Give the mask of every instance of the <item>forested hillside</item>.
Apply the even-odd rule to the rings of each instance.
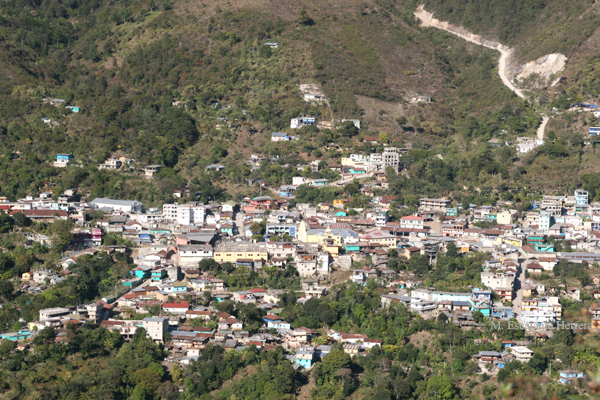
[[[408,0],[346,3],[291,2],[272,7],[265,3],[139,2],[58,1],[44,2],[25,0],[3,3],[0,30],[3,74],[0,78],[0,129],[3,148],[0,194],[12,199],[44,189],[50,183],[60,189],[80,186],[91,197],[104,196],[141,199],[152,205],[171,196],[173,190],[188,187],[212,197],[242,196],[250,189],[241,184],[249,177],[280,184],[291,181],[291,175],[272,164],[252,173],[244,161],[253,151],[280,158],[278,164],[301,164],[316,158],[335,165],[344,152],[323,151],[324,144],[335,142],[351,151],[361,148],[363,136],[385,134],[390,143],[418,150],[406,159],[407,174],[399,180],[400,187],[413,187],[421,194],[451,194],[454,188],[483,186],[490,196],[501,181],[509,187],[513,181],[536,186],[542,180],[560,191],[579,185],[582,174],[596,170],[596,150],[580,140],[589,122],[585,117],[564,114],[552,119],[546,131],[559,141],[526,156],[515,154],[510,146],[490,149],[486,142],[493,137],[510,144],[516,136],[533,135],[540,120],[539,109],[564,108],[574,99],[591,99],[599,87],[589,40],[598,14],[590,2],[494,2],[425,2],[436,15],[513,46],[527,59],[552,51],[561,51],[571,57],[559,89],[534,93],[536,103],[520,101],[503,85],[496,73],[496,53],[436,30],[420,28],[412,14],[418,4]],[[364,120],[360,132],[324,129],[300,129],[299,141],[283,145],[269,142],[271,132],[289,129],[289,119],[304,113],[325,120],[355,118]],[[319,83],[329,101],[322,105],[303,102],[297,85],[304,83]],[[78,167],[59,172],[48,164],[57,153],[74,153]],[[117,172],[98,170],[97,165],[115,154],[131,159],[133,163]],[[156,185],[145,185],[138,169],[147,163],[167,166],[156,178]],[[419,170],[429,164],[439,164],[445,178],[431,180]],[[203,167],[215,161],[228,167],[217,182]],[[418,94],[430,95],[435,102],[427,105],[409,104],[408,100]],[[56,107],[44,98],[64,98],[65,103]],[[81,108],[78,114],[63,108],[67,103]],[[270,41],[280,44],[276,49],[263,44]],[[560,175],[555,160],[561,160]]]

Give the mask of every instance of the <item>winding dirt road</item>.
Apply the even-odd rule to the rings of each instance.
[[[433,14],[424,10],[424,6],[422,5],[417,8],[414,14],[422,23],[421,27],[434,27],[446,31],[462,38],[470,42],[492,49],[498,50],[501,54],[498,65],[498,72],[504,84],[519,97],[525,98],[523,91],[515,86],[509,78],[507,70],[508,59],[512,56],[513,51],[512,49],[497,42],[486,40],[480,36],[467,31],[460,27],[450,24],[449,22],[441,21],[433,17]]]
[[[421,22],[421,27],[434,27],[446,31],[473,43],[489,48],[497,50],[501,53],[498,64],[498,72],[503,83],[520,98],[526,97],[523,91],[515,86],[509,77],[507,64],[513,53],[513,49],[500,43],[488,40],[478,35],[472,33],[459,26],[453,25],[448,22],[439,20],[433,17],[433,13],[425,11],[424,6],[422,5],[417,8],[414,14]],[[541,114],[543,120],[537,130],[537,135],[538,139],[544,139],[545,128],[550,118],[544,114]]]

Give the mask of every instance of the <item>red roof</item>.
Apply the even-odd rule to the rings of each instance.
[[[274,321],[277,320],[282,320],[282,318],[276,315],[272,314],[268,314],[263,317],[266,319]]]
[[[63,210],[23,210],[22,213],[26,216],[30,218],[50,218],[55,216],[56,215],[60,217],[65,217],[67,216],[67,212]],[[17,212],[22,212],[20,211],[14,211],[16,212],[10,214],[12,215]]]
[[[248,291],[255,293],[266,293],[266,290],[261,288],[253,288],[248,290]]]
[[[138,297],[138,294],[133,293],[129,293],[125,295],[124,294],[123,299],[134,299]]]
[[[170,303],[165,303],[161,306],[164,308],[184,308],[189,309],[189,305],[190,306],[188,301],[180,301],[176,302]]]
[[[425,219],[424,218],[412,215],[408,216],[407,216],[400,218],[403,220],[417,220],[421,221]]]

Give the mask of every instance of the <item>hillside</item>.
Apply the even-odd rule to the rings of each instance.
[[[134,197],[153,204],[171,196],[172,189],[199,188],[209,196],[242,195],[254,189],[241,185],[245,178],[261,178],[277,186],[292,177],[269,166],[253,172],[243,163],[253,152],[280,158],[281,163],[303,164],[316,158],[337,164],[343,152],[322,151],[323,144],[335,142],[350,150],[362,148],[361,137],[385,133],[391,143],[424,151],[406,159],[408,176],[425,176],[425,181],[399,181],[396,187],[411,188],[419,194],[443,195],[464,186],[495,187],[501,181],[537,184],[556,164],[546,155],[519,157],[506,148],[489,150],[486,141],[495,137],[508,142],[519,136],[533,136],[541,118],[532,105],[520,100],[504,86],[496,71],[497,53],[436,30],[421,28],[412,14],[419,3],[411,1],[348,2],[284,1],[276,6],[264,1],[234,1],[223,3],[192,1],[116,3],[109,6],[95,1],[42,3],[26,0],[4,4],[0,30],[3,74],[0,78],[0,136],[5,150],[0,173],[0,194],[12,199],[44,189],[49,181],[59,190],[78,185],[91,196]],[[592,94],[597,81],[593,72],[580,66],[593,56],[590,26],[596,19],[595,8],[582,1],[567,9],[555,2],[528,2],[527,12],[503,3],[492,11],[516,17],[509,35],[499,24],[486,24],[487,8],[431,1],[424,3],[440,18],[445,17],[478,33],[507,42],[525,59],[553,51],[563,51],[570,57],[559,89],[538,93],[540,105],[565,107],[567,100],[557,92]],[[304,113],[325,121],[356,117],[363,122],[360,133],[324,130],[301,130],[297,143],[270,143],[271,131],[289,131],[289,119]],[[569,138],[586,127],[572,118],[564,125],[552,118],[547,129],[565,140],[565,152],[550,152],[564,159],[573,174],[593,169],[594,153]],[[302,101],[299,84],[318,83],[329,102],[320,106]],[[134,160],[127,171],[97,171],[97,165],[115,154]],[[73,153],[82,167],[58,171],[48,164],[57,153]],[[167,166],[153,185],[146,185],[138,170],[147,163]],[[417,172],[437,162],[449,173],[447,184]],[[76,115],[42,100],[52,96],[82,108]],[[228,167],[218,180],[203,171],[206,165],[217,162]],[[575,179],[551,180],[552,189],[566,189],[579,184]],[[412,104],[407,101],[417,95],[432,96],[431,104]],[[555,42],[537,41],[548,29],[556,31]],[[57,123],[51,127],[39,121],[43,116]],[[278,43],[276,50],[262,44],[269,41]],[[472,169],[477,156],[484,164]],[[439,153],[445,160],[432,161]],[[17,161],[11,153],[21,153]]]

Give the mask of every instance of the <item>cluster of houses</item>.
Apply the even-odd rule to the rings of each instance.
[[[476,354],[472,356],[472,360],[476,362],[481,373],[496,373],[500,370],[504,369],[507,363],[514,361],[524,363],[529,361],[535,353],[527,347],[531,342],[527,340],[520,341],[510,340],[502,340],[502,351],[480,351]],[[585,377],[585,373],[570,369],[558,371],[558,382],[567,385],[574,384]],[[490,343],[495,341],[491,339],[475,339],[475,344]],[[545,341],[548,336],[541,334],[535,334],[535,341]]]
[[[251,345],[269,350],[281,345],[289,353],[288,357],[296,367],[310,368],[330,351],[333,343],[340,342],[345,352],[352,357],[364,354],[375,346],[381,346],[382,340],[369,338],[363,334],[351,334],[329,330],[327,335],[319,340],[320,345],[315,345],[315,340],[319,335],[315,330],[304,327],[294,328],[279,316],[281,309],[276,305],[286,290],[268,290],[257,288],[235,292],[223,292],[222,281],[206,278],[206,285],[199,279],[190,281],[185,291],[177,289],[181,285],[173,285],[169,277],[161,278],[152,274],[150,285],[135,288],[119,298],[107,298],[85,305],[42,309],[39,313],[39,318],[16,332],[1,334],[2,339],[14,341],[26,341],[46,327],[53,327],[58,331],[57,341],[66,340],[66,331],[69,324],[95,324],[120,333],[125,340],[131,339],[138,328],[144,328],[147,336],[156,342],[166,343],[172,357],[184,365],[197,358],[207,344],[219,345],[228,350],[240,351]],[[192,299],[204,296],[205,290],[216,302],[231,300],[242,303],[252,303],[265,312],[259,332],[251,334],[244,329],[244,323],[228,313],[218,311],[213,307],[193,306],[189,300],[181,300],[185,292],[185,298]],[[298,301],[303,302],[326,295],[327,288],[314,286],[315,281],[307,280],[303,285],[302,295]],[[151,315],[151,307],[159,307],[159,315]],[[145,314],[149,316],[139,319],[130,318]]]

